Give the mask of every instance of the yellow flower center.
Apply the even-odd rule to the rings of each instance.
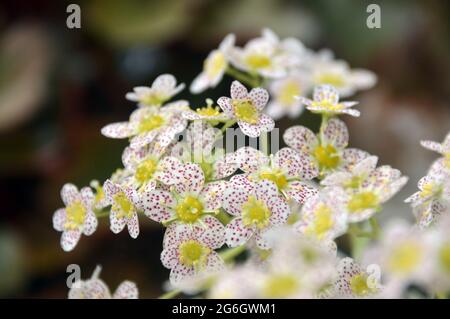
[[[446,243],[440,248],[438,256],[441,266],[445,272],[449,275],[450,275],[450,243]]]
[[[352,213],[358,213],[363,211],[367,209],[375,209],[377,208],[379,203],[377,195],[370,191],[366,191],[368,192],[363,192],[355,194],[352,196],[348,204],[348,210]]]
[[[154,93],[149,93],[151,94],[147,94],[140,99],[140,103],[141,103],[148,106],[159,106],[167,100],[167,97],[159,95]]]
[[[76,229],[80,226],[83,225],[86,215],[87,211],[83,204],[79,201],[75,201],[70,204],[70,205],[66,207],[66,221],[64,225],[64,228],[68,230],[72,230]]]
[[[308,235],[312,235],[316,237],[320,240],[324,238],[328,232],[332,229],[335,223],[333,217],[332,210],[325,204],[321,203],[316,209],[314,213],[315,217],[314,222],[307,228],[306,232]]]
[[[299,290],[299,283],[297,278],[292,275],[288,274],[281,274],[279,275],[274,275],[265,282],[263,289],[263,293],[265,297],[270,298],[283,298],[288,297],[292,295]]]
[[[260,229],[265,228],[269,223],[269,219],[271,215],[270,211],[263,201],[257,199],[253,196],[249,196],[247,202],[243,204],[242,209],[242,218],[244,226],[251,226],[253,225]]]
[[[320,145],[313,150],[313,155],[316,159],[321,169],[332,169],[336,168],[339,164],[340,160],[340,158],[335,147],[330,144],[326,146],[324,146]]]
[[[435,189],[434,186],[435,186],[434,183],[430,182],[429,183],[425,183],[422,188],[421,192],[419,194],[420,197],[423,198],[429,197],[433,195]]]
[[[258,121],[259,117],[259,113],[257,109],[252,103],[251,101],[247,100],[233,100],[233,105],[236,116],[238,119],[251,124],[256,124]]]
[[[114,202],[111,209],[117,212],[117,218],[131,218],[134,212],[134,206],[131,202],[127,197],[124,192],[121,191],[113,196],[113,200]]]
[[[445,153],[444,154],[444,164],[446,167],[446,168],[450,169],[450,151]]]
[[[199,199],[193,196],[187,196],[179,202],[175,209],[177,215],[180,220],[186,223],[193,223],[197,221],[203,212],[203,205]]]
[[[407,274],[415,270],[421,260],[423,256],[422,247],[418,243],[411,241],[407,241],[397,245],[392,251],[389,257],[388,264],[389,268],[391,272]]]
[[[211,250],[207,247],[194,240],[190,240],[183,243],[179,246],[179,259],[180,263],[186,266],[191,267],[201,267],[205,265],[209,254]]]
[[[368,282],[368,276],[364,273],[359,273],[361,274],[354,275],[350,280],[350,287],[352,291],[353,294],[360,297],[365,296],[372,292],[372,289],[369,287]]]
[[[279,169],[272,169],[274,170],[264,171],[259,174],[260,179],[264,179],[269,180],[275,183],[279,190],[283,190],[288,184],[288,181],[286,177],[283,172]]]
[[[208,117],[212,116],[216,116],[220,115],[220,112],[219,107],[213,107],[210,105],[208,105],[208,106],[196,109],[196,113],[202,116],[208,116]]]
[[[295,96],[299,96],[301,95],[301,91],[300,87],[298,83],[294,81],[288,81],[281,89],[278,98],[282,105],[289,106],[291,105],[296,101]]]
[[[151,131],[160,127],[164,125],[165,121],[165,120],[162,116],[155,114],[151,115],[147,115],[143,117],[140,121],[138,128],[138,133],[143,133]]]
[[[214,52],[209,58],[205,60],[204,65],[204,69],[206,73],[209,78],[214,78],[220,74],[227,66],[227,61],[223,53],[219,51]]]
[[[340,87],[344,86],[345,83],[344,78],[341,74],[331,73],[323,73],[316,77],[316,83],[319,84],[327,84],[331,85],[335,87]]]
[[[345,182],[344,185],[345,188],[358,189],[362,184],[365,178],[362,176],[352,176],[352,178],[348,181]]]
[[[100,186],[101,185],[95,187],[96,191],[95,197],[94,199],[94,203],[97,204],[105,198],[105,196],[103,188],[104,187]]]
[[[314,107],[321,107],[327,109],[325,110],[334,111],[338,111],[344,109],[344,108],[343,104],[337,103],[335,104],[328,100],[323,100],[321,101],[313,101],[311,105]]]
[[[203,172],[205,177],[205,181],[210,181],[214,172],[213,163],[208,162],[204,160],[199,163],[196,164],[199,164]]]
[[[155,172],[157,168],[157,161],[153,159],[147,159],[138,164],[138,165],[135,172],[135,179],[141,184],[142,184],[150,180]]]
[[[250,54],[252,55],[248,55],[245,59],[245,62],[251,69],[256,70],[269,67],[271,65],[271,61],[269,57],[265,55],[259,54]]]

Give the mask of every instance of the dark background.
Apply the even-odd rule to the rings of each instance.
[[[419,139],[442,140],[450,127],[450,35],[449,1],[284,1],[280,0],[186,1],[99,0],[81,1],[1,1],[0,13],[0,297],[65,298],[67,293],[65,268],[70,263],[81,265],[83,278],[89,277],[97,264],[103,265],[102,277],[113,291],[124,278],[137,282],[142,297],[158,297],[169,274],[159,262],[163,228],[147,219],[140,218],[141,233],[137,240],[132,240],[125,231],[118,236],[110,233],[108,220],[101,220],[98,231],[91,237],[83,237],[73,253],[64,253],[59,245],[60,234],[52,229],[51,218],[55,209],[62,206],[58,191],[66,181],[85,186],[93,179],[103,180],[121,165],[120,154],[127,142],[107,139],[100,135],[99,128],[108,123],[126,119],[135,106],[123,98],[135,85],[149,85],[159,73],[171,73],[188,85],[201,70],[202,61],[227,33],[235,32],[240,44],[259,34],[262,27],[269,27],[282,36],[296,36],[312,49],[330,48],[354,67],[369,68],[380,77],[375,88],[357,95],[362,113],[359,119],[344,118],[350,129],[352,146],[359,147],[380,156],[380,161],[398,168],[411,178],[409,184],[384,210],[382,220],[397,214],[412,220],[409,208],[401,201],[415,189],[415,184],[436,156],[419,147]],[[228,94],[230,79],[226,78],[217,89],[192,97],[186,89],[178,97],[189,98],[193,107],[203,104],[206,97],[216,98]],[[81,7],[82,28],[70,30],[66,26],[66,5],[77,2]],[[381,4],[382,29],[368,29],[366,8],[369,3]],[[317,118],[305,113],[300,119],[279,121],[277,125],[282,130],[291,125],[301,123],[313,128],[317,127]]]

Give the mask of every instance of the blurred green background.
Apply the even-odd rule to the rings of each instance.
[[[0,3],[0,297],[63,298],[67,297],[66,266],[73,263],[81,265],[83,278],[89,277],[97,264],[103,265],[102,277],[113,291],[125,278],[137,282],[142,297],[158,297],[169,274],[159,262],[163,228],[147,219],[141,218],[141,234],[137,240],[131,239],[126,232],[114,236],[109,230],[109,220],[101,220],[98,231],[91,237],[83,237],[73,253],[64,253],[59,245],[60,234],[52,229],[51,218],[54,210],[62,206],[58,191],[66,181],[86,186],[93,178],[103,181],[121,164],[120,155],[127,142],[107,139],[100,135],[100,128],[107,123],[126,119],[135,106],[123,97],[135,85],[149,85],[159,73],[171,73],[187,85],[200,72],[203,60],[228,32],[235,32],[240,44],[259,34],[262,27],[270,27],[281,36],[296,36],[312,49],[330,48],[354,67],[368,68],[380,76],[376,87],[355,97],[361,104],[362,117],[358,119],[343,118],[349,126],[352,146],[360,147],[380,157],[380,163],[393,165],[411,178],[407,187],[389,204],[381,215],[382,220],[396,214],[412,219],[409,209],[401,200],[415,190],[415,184],[436,156],[419,147],[419,139],[442,140],[450,127],[450,3],[446,1],[382,1],[336,0],[331,1],[243,0],[220,1],[204,0],[171,0],[149,1],[137,0],[41,1],[9,0]],[[215,89],[192,98],[186,90],[178,97],[189,98],[193,106],[201,105],[208,96],[214,99],[227,94],[231,79],[227,78]],[[381,5],[382,29],[368,29],[366,7],[370,2]],[[71,2],[81,6],[82,29],[68,29],[66,7]],[[281,120],[277,125],[282,130],[291,125],[300,123],[312,127],[317,126],[317,118],[305,113],[300,120]]]

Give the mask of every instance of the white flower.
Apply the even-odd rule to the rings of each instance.
[[[94,195],[92,191],[89,187],[84,187],[79,192],[75,185],[71,184],[65,184],[61,191],[61,197],[66,207],[57,210],[53,216],[53,226],[55,230],[62,232],[61,241],[61,246],[64,251],[70,251],[74,249],[82,234],[89,236],[95,232],[98,222],[95,214],[93,210],[94,200]]]
[[[116,290],[112,296],[107,285],[100,279],[98,278],[101,268],[97,266],[91,278],[85,281],[79,280],[74,283],[69,291],[68,296],[69,299],[134,299],[138,299],[138,290],[135,283],[128,281],[123,281]]]
[[[220,203],[221,195],[226,187],[226,181],[218,181],[205,184],[204,174],[199,165],[190,163],[191,164],[185,164],[178,168],[177,174],[181,175],[180,182],[176,184],[168,191],[158,189],[142,194],[142,202],[145,215],[156,222],[170,223],[169,228],[175,228],[179,225],[186,224],[193,227],[198,226],[201,228],[210,229],[212,234],[219,236],[224,226],[213,216],[220,207]]]
[[[393,220],[384,228],[384,232],[380,242],[365,252],[365,264],[375,263],[379,264],[388,281],[386,294],[391,294],[396,295],[409,284],[413,283],[420,284],[427,281],[432,272],[433,261],[431,257],[432,251],[432,238],[428,233],[420,232],[417,228],[413,228],[408,224],[400,220]]]
[[[376,297],[376,296],[382,288],[380,283],[381,275],[381,270],[379,266],[375,264],[368,265],[365,270],[351,258],[347,257],[340,260],[337,268],[338,272],[338,276],[334,284],[335,293],[337,297],[352,298],[359,298]]]
[[[163,242],[163,250],[161,254],[161,261],[166,268],[171,269],[169,278],[172,285],[176,287],[182,287],[199,276],[212,275],[224,270],[224,263],[222,259],[215,250],[221,247],[224,243],[224,227],[214,230],[196,225],[179,224],[175,227],[167,228]]]
[[[367,152],[352,148],[346,148],[348,143],[349,135],[348,130],[344,122],[336,118],[328,120],[321,134],[317,136],[309,129],[303,126],[295,126],[291,127],[285,131],[283,138],[286,144],[294,149],[304,153],[309,154],[313,163],[320,171],[322,177],[327,173],[351,166],[368,156]]]
[[[401,176],[401,172],[386,165],[376,168],[378,158],[375,156],[370,156],[362,160],[346,171],[337,172],[327,176],[322,182],[323,185],[329,186],[340,187],[344,189],[348,198],[346,201],[346,207],[348,211],[348,222],[359,222],[369,218],[379,210],[381,205],[397,193],[407,182],[407,177]]]
[[[211,123],[224,122],[222,121],[228,120],[227,114],[221,112],[218,106],[213,107],[213,102],[210,98],[206,100],[207,106],[198,108],[195,110],[190,109],[182,112],[182,116],[186,119],[194,121],[199,120],[207,121]]]
[[[413,212],[416,217],[418,225],[421,227],[427,227],[437,220],[437,218],[446,213],[450,213],[450,176],[441,170],[442,171],[431,171],[430,173],[419,180],[418,185],[419,191],[408,197],[405,201],[406,203],[410,203],[413,208]]]
[[[235,39],[235,34],[228,34],[223,40],[220,44],[218,49],[211,51],[205,61],[204,60],[203,71],[195,78],[190,87],[190,91],[194,94],[197,94],[202,92],[208,88],[214,88],[221,81],[224,74],[228,66],[229,52],[234,47]]]
[[[443,157],[437,160],[437,165],[434,165],[438,170],[441,166],[449,172],[450,170],[450,132],[449,132],[442,143],[438,143],[433,141],[421,141],[421,145],[426,148],[430,150],[434,151],[442,155]]]
[[[219,105],[229,118],[237,120],[238,125],[244,134],[251,137],[258,137],[263,132],[268,132],[272,130],[275,124],[272,118],[261,112],[267,103],[269,98],[268,92],[262,88],[255,88],[248,92],[246,88],[238,81],[233,81],[231,88],[231,98],[225,97],[221,97],[217,102]]]
[[[140,108],[132,113],[128,122],[121,122],[110,124],[102,128],[101,132],[106,137],[119,139],[130,138],[130,146],[134,148],[140,148],[152,142],[157,143],[159,148],[164,148],[170,144],[174,138],[176,134],[184,130],[187,125],[187,121],[181,116],[180,112],[188,109],[188,103],[184,101],[178,101],[157,109],[155,108]]]
[[[256,298],[260,295],[259,288],[256,283],[261,276],[262,275],[260,270],[252,264],[247,263],[242,266],[236,266],[231,269],[228,269],[220,273],[220,276],[214,281],[212,286],[208,291],[208,298],[213,299],[243,299]]]
[[[294,72],[284,77],[273,81],[270,85],[269,91],[270,91],[272,98],[267,107],[267,114],[276,120],[287,114],[291,118],[297,118],[303,111],[303,103],[295,97],[305,95],[305,93],[309,91],[310,87],[306,74],[299,72]]]
[[[171,151],[171,155],[176,157],[187,163],[194,163],[199,164],[205,177],[205,181],[208,182],[223,179],[231,175],[237,170],[238,166],[236,162],[234,153],[224,153],[223,149],[216,146],[216,142],[223,137],[219,130],[202,121],[193,121],[183,134],[184,139],[173,147]]]
[[[102,186],[97,180],[92,180],[90,183],[90,188],[95,189],[94,206],[95,210],[100,210],[104,208],[109,205]]]
[[[133,187],[116,184],[108,180],[106,180],[103,187],[108,202],[112,205],[110,215],[110,228],[112,232],[116,234],[120,232],[127,226],[129,234],[133,238],[137,238],[139,234],[138,212],[141,208],[141,202],[137,193]]]
[[[170,74],[164,74],[157,77],[153,82],[151,87],[140,86],[133,88],[134,92],[130,92],[126,94],[126,99],[131,101],[138,102],[138,107],[156,106],[156,107],[160,106],[184,89],[185,85],[183,84],[176,85],[177,82],[174,76]]]
[[[125,167],[129,174],[121,183],[124,184],[129,185],[141,192],[150,191],[156,188],[158,180],[159,181],[167,185],[171,185],[177,182],[177,174],[173,173],[183,165],[181,161],[176,158],[169,156],[164,157],[165,151],[156,149],[155,144],[153,142],[147,146],[139,149],[134,149],[130,147],[126,147],[122,155],[122,160]]]
[[[334,86],[338,91],[341,96],[346,97],[353,95],[356,91],[368,89],[374,86],[377,81],[376,75],[370,71],[362,69],[350,69],[349,65],[344,61],[340,60],[334,60],[333,53],[328,50],[323,50],[313,56],[309,64],[312,80],[315,85],[321,85],[326,84]]]
[[[275,226],[285,224],[290,213],[289,207],[284,199],[278,192],[277,186],[271,181],[267,180],[263,180],[249,187],[236,187],[232,186],[224,191],[222,206],[229,214],[235,216],[230,223],[226,224],[226,242],[229,247],[236,247],[244,244],[252,237],[254,237],[259,248],[264,249],[270,248],[262,236],[267,231]]]
[[[268,180],[274,182],[277,187],[278,191],[288,199],[293,199],[301,204],[309,197],[317,193],[316,188],[312,185],[305,182],[312,179],[318,175],[318,171],[312,162],[309,156],[305,154],[286,147],[280,150],[272,156],[268,157],[261,152],[251,147],[242,147],[235,152],[235,159],[241,170],[248,174],[249,181],[256,182],[262,180]]]
[[[314,88],[313,96],[313,100],[311,100],[301,96],[298,97],[299,101],[305,105],[307,109],[315,113],[330,115],[332,116],[340,114],[348,114],[355,117],[360,117],[360,111],[350,108],[355,105],[359,102],[351,101],[343,102],[339,102],[339,94],[337,90],[333,86],[329,85],[321,85]]]
[[[344,192],[339,188],[330,187],[322,189],[318,194],[307,199],[301,210],[301,217],[299,221],[294,224],[294,228],[306,236],[319,241],[328,242],[336,238],[346,232],[347,228],[347,214],[344,203],[346,198]]]
[[[279,78],[285,76],[289,69],[299,65],[299,61],[304,50],[303,46],[299,41],[292,38],[280,41],[277,35],[268,29],[264,29],[261,37],[250,40],[243,49],[236,47],[230,50],[230,62],[237,68],[246,71],[252,74],[258,74],[264,77],[271,78]]]

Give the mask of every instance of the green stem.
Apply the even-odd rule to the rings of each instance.
[[[261,152],[267,156],[269,156],[269,145],[268,132],[262,132],[260,136],[260,142]]]
[[[324,131],[329,119],[329,115],[328,115],[324,113],[322,115],[322,120],[321,122],[319,134],[321,145],[323,144],[324,136]]]
[[[108,210],[103,209],[101,210],[96,210],[95,213],[96,217],[99,218],[105,217],[109,216],[110,212],[109,208]]]
[[[179,289],[176,289],[172,290],[164,294],[157,298],[160,299],[171,299],[175,297],[181,293],[181,290]]]
[[[237,247],[228,249],[225,250],[220,253],[219,254],[225,262],[233,260],[234,258],[244,252],[246,248],[245,245],[242,245]]]
[[[371,217],[369,220],[369,221],[371,228],[372,239],[376,239],[379,238],[381,231],[381,229],[378,223],[378,222],[375,217]]]
[[[251,87],[257,87],[260,85],[260,81],[256,78],[251,76],[236,69],[229,67],[228,67],[226,71],[226,73],[237,80],[246,84]]]

